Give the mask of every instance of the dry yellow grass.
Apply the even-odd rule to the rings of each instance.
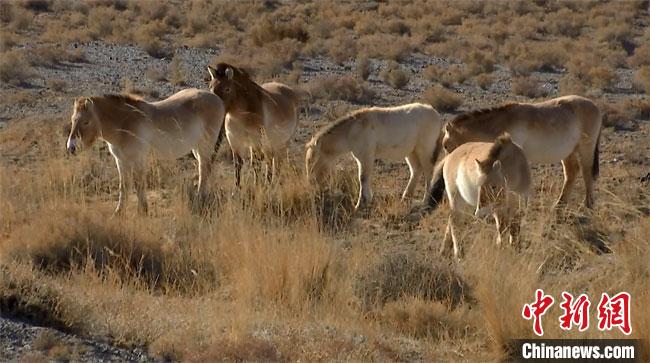
[[[64,135],[57,129],[61,123],[24,122],[11,125],[0,133],[0,149],[7,155],[22,155],[20,166],[3,160],[0,184],[1,234],[0,302],[5,312],[35,316],[42,323],[63,327],[82,334],[111,336],[118,345],[146,345],[155,356],[194,361],[231,359],[258,360],[396,360],[419,356],[426,360],[490,360],[507,355],[511,338],[532,337],[531,325],[516,314],[539,287],[558,298],[561,291],[586,292],[594,299],[602,292],[629,291],[633,296],[634,337],[647,339],[648,317],[639,313],[650,301],[647,288],[649,272],[643,256],[649,252],[650,225],[641,207],[648,196],[641,186],[601,184],[596,212],[572,211],[577,215],[557,224],[548,198],[557,194],[559,174],[546,171],[537,174],[538,190],[523,221],[525,248],[520,254],[508,248],[493,249],[493,225],[475,222],[462,237],[468,253],[455,267],[435,256],[443,232],[446,207],[414,224],[405,218],[408,209],[395,198],[379,198],[368,217],[352,216],[351,205],[357,187],[345,179],[332,187],[340,194],[318,195],[304,180],[301,169],[283,169],[282,184],[252,185],[250,177],[242,190],[231,194],[228,175],[216,175],[210,184],[215,193],[208,210],[197,214],[191,211],[188,195],[194,175],[164,163],[152,163],[148,178],[152,208],[151,216],[136,215],[134,198],[125,218],[109,218],[114,205],[116,176],[109,157],[95,147],[71,159],[62,154]],[[592,329],[585,333],[563,332],[555,324],[559,312],[555,308],[545,317],[547,337],[603,338],[619,336]],[[596,246],[607,243],[612,254],[599,254]],[[69,354],[62,348],[48,351],[50,355]],[[414,345],[406,348],[398,341],[411,338]],[[354,336],[365,336],[365,344],[355,343]],[[384,225],[380,238],[372,225]],[[606,178],[619,172],[605,169]]]

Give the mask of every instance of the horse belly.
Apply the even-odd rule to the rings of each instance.
[[[409,125],[401,129],[397,128],[385,127],[374,132],[377,141],[376,154],[377,158],[394,161],[399,161],[410,155],[414,150],[418,135],[417,131]],[[384,125],[387,126],[394,126],[392,125]]]
[[[524,135],[519,136],[517,132],[513,132],[513,141],[520,145],[530,164],[536,164],[553,163],[563,159],[573,152],[580,139],[580,133],[578,129],[574,127],[567,130],[559,130],[547,132],[529,132]],[[517,142],[523,138],[524,142]]]
[[[203,133],[203,128],[197,124],[190,127],[186,127],[178,131],[181,132],[171,132],[159,130],[154,131],[153,137],[151,139],[151,145],[158,156],[163,159],[175,159],[183,156],[190,152],[198,146],[201,136]]]
[[[456,176],[456,187],[463,200],[472,207],[476,207],[478,204],[478,188],[470,179],[465,170],[461,164],[458,168]]]

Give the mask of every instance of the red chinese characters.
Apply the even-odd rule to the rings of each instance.
[[[625,292],[621,292],[611,297],[607,293],[603,293],[600,301],[598,305],[598,327],[601,331],[610,330],[615,327],[618,327],[623,333],[627,335],[631,334],[632,330],[630,318],[630,303],[631,297],[629,293]]]
[[[580,332],[585,331],[589,326],[589,308],[591,304],[587,295],[582,294],[574,300],[574,296],[567,292],[562,293],[563,300],[560,306],[564,313],[559,317],[560,327],[564,330],[570,330],[573,325],[577,325]]]
[[[535,301],[531,304],[525,304],[523,308],[522,313],[523,318],[529,320],[534,319],[533,329],[536,335],[543,336],[542,317],[553,304],[555,299],[552,296],[544,294],[543,290],[537,288]]]

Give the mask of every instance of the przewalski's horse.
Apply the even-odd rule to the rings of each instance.
[[[410,169],[410,178],[402,197],[403,199],[411,197],[421,176],[424,176],[426,193],[430,176],[441,148],[437,146],[443,123],[437,111],[429,105],[415,103],[394,107],[372,107],[355,111],[339,119],[316,133],[306,146],[306,174],[315,176],[317,181],[321,183],[329,170],[339,156],[345,153],[351,153],[358,165],[358,172],[360,187],[357,209],[372,201],[371,179],[376,159],[400,160],[406,159]]]
[[[211,157],[218,147],[225,112],[222,100],[211,92],[197,89],[185,89],[164,100],[151,103],[129,95],[109,95],[79,98],[74,103],[71,131],[67,143],[67,148],[70,153],[74,153],[80,143],[89,147],[97,138],[104,139],[116,161],[119,175],[119,199],[115,213],[121,213],[124,209],[126,194],[127,178],[133,177],[141,212],[146,212],[147,206],[144,175],[149,150],[155,150],[157,157],[168,159],[178,158],[191,151],[198,161],[199,174],[198,195],[202,195],[206,179],[211,169]]]
[[[261,154],[266,160],[268,170],[273,170],[287,149],[288,145],[296,130],[298,124],[297,111],[300,100],[299,95],[287,85],[275,82],[266,83],[261,85],[256,84],[244,70],[225,63],[220,63],[214,68],[208,65],[208,70],[211,77],[209,89],[223,99],[226,111],[225,130],[233,155],[235,167],[236,186],[240,185],[242,161],[243,156],[250,157],[252,162],[255,154]]]
[[[564,182],[561,194],[556,204],[566,204],[568,197],[579,171],[582,171],[586,192],[584,203],[587,208],[594,208],[594,183],[599,173],[599,153],[598,146],[602,120],[600,109],[590,100],[577,96],[566,96],[538,103],[515,103],[495,108],[470,112],[456,117],[445,127],[444,146],[449,152],[465,142],[478,141],[490,141],[504,132],[509,132],[515,144],[520,145],[531,164],[550,163],[562,160],[564,172]]]
[[[531,182],[530,168],[525,155],[520,147],[513,143],[507,132],[492,143],[480,142],[471,142],[463,144],[456,148],[437,165],[432,180],[432,187],[428,203],[431,208],[435,208],[441,201],[445,190],[450,203],[451,212],[440,253],[445,255],[453,243],[453,254],[457,259],[461,254],[455,223],[464,213],[471,212],[479,218],[492,214],[495,219],[497,230],[497,245],[501,244],[503,234],[507,233],[510,244],[517,243],[519,228],[519,208],[522,201],[526,202],[530,192]]]

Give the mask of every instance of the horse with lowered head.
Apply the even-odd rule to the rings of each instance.
[[[119,176],[119,198],[115,213],[121,213],[124,209],[128,179],[133,178],[141,212],[148,211],[145,190],[145,173],[147,157],[150,150],[154,150],[159,158],[168,159],[179,158],[191,151],[198,161],[199,176],[198,185],[198,196],[202,195],[206,180],[211,170],[211,158],[219,145],[225,112],[222,100],[211,92],[197,89],[185,89],[162,101],[149,102],[130,95],[108,95],[93,97],[83,97],[75,100],[71,122],[71,129],[67,143],[67,148],[70,153],[74,154],[80,144],[88,148],[98,137],[106,142],[116,162]]]
[[[346,153],[351,153],[358,165],[358,173],[360,188],[356,209],[364,206],[372,201],[372,191],[370,185],[375,159],[406,160],[410,170],[410,178],[401,199],[411,198],[420,179],[424,177],[426,193],[430,176],[440,151],[438,145],[443,123],[437,111],[429,105],[415,103],[393,107],[371,107],[352,112],[320,130],[306,145],[306,175],[315,177],[317,182],[322,183],[327,173],[338,157]]]
[[[453,244],[453,253],[456,258],[460,257],[461,251],[456,231],[456,222],[463,214],[470,212],[481,218],[492,214],[495,220],[497,231],[496,245],[501,245],[502,235],[508,233],[509,244],[516,244],[518,239],[519,225],[519,207],[522,201],[526,204],[531,188],[531,176],[529,164],[522,149],[513,142],[507,133],[500,136],[493,142],[471,142],[460,145],[438,163],[433,175],[431,192],[428,198],[429,206],[433,208],[440,204],[445,190],[451,207],[451,212],[441,250],[441,254],[447,254]]]
[[[277,82],[272,82],[259,85],[253,81],[246,71],[225,63],[220,63],[215,67],[207,66],[211,79],[209,86],[210,90],[220,97],[224,102],[226,113],[225,125],[226,135],[232,151],[235,168],[236,186],[240,185],[242,162],[242,157],[249,157],[252,163],[255,159],[254,154],[263,156],[267,164],[267,177],[271,177],[295,132],[298,124],[297,111],[300,100],[298,93],[288,86]]]
[[[586,192],[584,203],[586,207],[592,208],[594,204],[594,183],[599,173],[599,153],[598,146],[602,121],[602,116],[598,107],[591,101],[585,98],[573,95],[561,97],[538,103],[515,103],[495,108],[470,112],[458,116],[450,121],[445,128],[445,134],[442,144],[449,153],[465,142],[491,141],[504,132],[508,132],[516,144],[520,146],[531,164],[550,163],[562,160],[564,172],[564,182],[561,194],[555,205],[564,205],[580,170],[584,180]]]

